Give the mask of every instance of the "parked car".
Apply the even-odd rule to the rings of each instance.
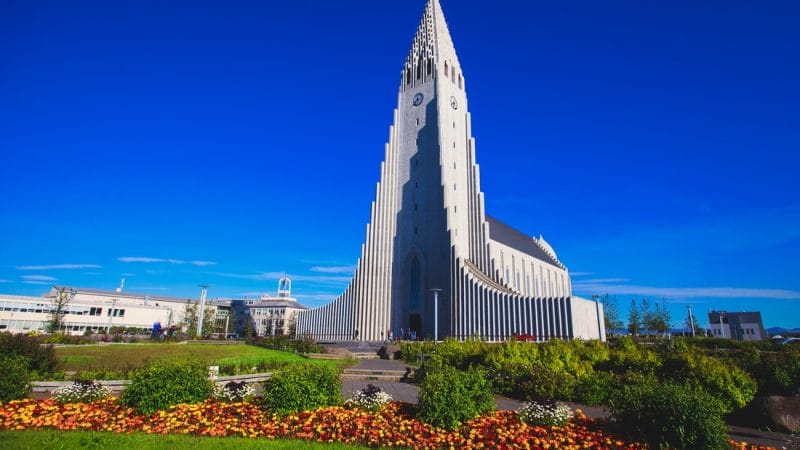
[[[800,345],[800,338],[793,337],[784,339],[777,344],[781,345]]]

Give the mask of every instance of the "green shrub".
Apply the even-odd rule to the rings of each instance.
[[[299,364],[290,366],[279,372],[274,373],[263,385],[263,404],[266,409],[279,415],[287,415],[292,413],[316,409],[322,407],[342,404],[341,391],[341,383],[337,369],[328,366],[304,365]]]
[[[16,355],[8,355],[0,354],[0,367],[3,373],[0,377],[0,402],[6,402],[12,400],[24,398],[28,396],[31,388],[28,367],[30,364],[30,360],[24,356]]]
[[[37,379],[48,378],[57,371],[58,363],[53,345],[41,345],[44,338],[37,336],[30,336],[23,334],[0,333],[0,355],[10,356],[11,355],[17,355],[26,357],[28,361],[28,368],[31,379]]]
[[[428,373],[423,382],[420,389],[417,415],[419,419],[432,425],[448,429],[456,429],[461,423],[494,410],[494,398],[491,385],[478,370],[460,371],[448,366],[444,366],[436,370]]]
[[[661,365],[661,359],[657,353],[651,350],[638,345],[629,337],[621,337],[614,340],[612,349],[609,353],[607,360],[599,362],[595,366],[595,370],[606,371],[622,375],[626,373],[633,372],[644,374],[652,374],[656,372]]]
[[[618,385],[618,378],[613,374],[606,372],[595,372],[593,375],[585,377],[577,382],[575,389],[574,399],[580,402],[592,406],[608,404],[612,390]]]
[[[524,400],[544,401],[567,400],[574,398],[577,381],[576,377],[561,368],[539,362],[537,362],[526,372],[525,376],[518,381],[518,392],[515,396]]]
[[[688,385],[643,383],[626,386],[616,393],[611,403],[611,408],[614,419],[632,438],[646,442],[651,448],[704,449],[721,449],[727,447],[727,429],[722,418],[722,402],[700,389]]]
[[[760,352],[742,361],[743,368],[757,380],[760,394],[792,395],[800,390],[800,349],[794,348],[781,348],[776,352]]]
[[[187,363],[159,361],[148,366],[136,372],[131,379],[131,383],[124,391],[121,398],[122,402],[146,414],[150,414],[156,411],[166,409],[170,406],[182,403],[196,403],[208,399],[213,393],[213,383],[207,378],[208,370],[205,365],[194,362]]]
[[[665,358],[661,371],[661,378],[668,381],[683,382],[698,386],[721,401],[723,406],[724,412],[729,413],[738,408],[743,408],[754,398],[757,388],[755,380],[740,368],[730,364],[726,364],[715,358],[693,353],[685,352],[671,355]]]

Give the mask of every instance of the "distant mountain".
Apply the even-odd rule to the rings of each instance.
[[[796,328],[790,329],[779,327],[771,327],[766,330],[768,334],[773,335],[782,334],[780,335],[789,334],[800,334],[800,328]]]

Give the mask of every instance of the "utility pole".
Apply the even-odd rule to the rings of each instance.
[[[199,285],[201,288],[200,305],[198,322],[197,331],[197,337],[202,338],[203,325],[206,300],[207,289],[211,285],[204,285]]]
[[[688,308],[688,313],[689,319],[692,335],[693,338],[696,337],[694,321],[693,323],[693,317],[690,305],[686,305],[687,310]]]

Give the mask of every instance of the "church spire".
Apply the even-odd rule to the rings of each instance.
[[[446,62],[448,66],[458,65],[454,47],[439,0],[428,0],[403,68],[402,90],[433,80],[439,67]]]

